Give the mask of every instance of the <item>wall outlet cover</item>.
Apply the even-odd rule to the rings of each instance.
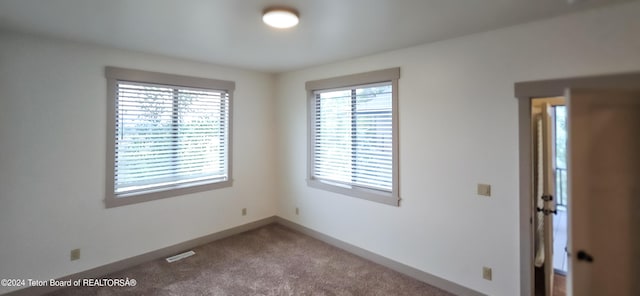
[[[487,184],[478,184],[477,187],[477,194],[483,196],[487,196],[487,197],[491,196],[491,185]]]
[[[492,280],[492,269],[489,267],[483,267],[483,274],[482,272],[483,279],[490,281]]]
[[[80,249],[74,249],[70,251],[70,260],[72,261],[81,259],[80,258]]]

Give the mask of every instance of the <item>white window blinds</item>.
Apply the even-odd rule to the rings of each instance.
[[[391,193],[393,189],[393,125],[392,82],[387,82],[340,89],[313,91],[314,99],[312,128],[313,132],[312,161],[312,178],[351,187],[358,187]]]
[[[118,81],[116,101],[116,123],[114,188],[116,195],[134,194],[137,192],[224,181],[228,178],[227,162],[229,114],[229,97],[227,92],[205,89],[187,88],[153,84]]]
[[[114,190],[116,197],[219,182],[228,180],[229,120],[229,95],[228,91],[173,86],[160,84],[132,82],[119,80],[116,87]]]

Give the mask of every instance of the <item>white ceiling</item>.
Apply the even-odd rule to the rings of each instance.
[[[580,10],[627,1],[623,0],[585,0],[570,4],[565,0],[0,0],[0,29],[44,35],[58,38],[165,55],[268,72],[282,72],[371,54],[480,32],[551,17]],[[288,5],[298,10],[301,18],[300,25],[292,29],[280,30],[267,27],[261,22],[261,11],[269,5]]]

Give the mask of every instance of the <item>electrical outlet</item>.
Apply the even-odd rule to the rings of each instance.
[[[478,184],[477,187],[477,193],[478,195],[487,196],[487,197],[491,196],[491,185],[487,184]]]
[[[487,266],[483,267],[482,274],[483,279],[490,281],[492,280],[492,269],[489,267],[485,267]]]
[[[247,214],[247,209],[246,208],[242,208],[242,216],[246,216]]]
[[[70,251],[70,260],[72,261],[81,259],[80,258],[80,249],[78,248],[79,249],[74,249]]]
[[[299,209],[297,206],[295,209],[295,214],[298,215],[299,215]]]

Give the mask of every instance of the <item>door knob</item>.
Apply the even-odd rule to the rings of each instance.
[[[585,261],[590,263],[594,261],[593,257],[589,254],[582,250],[579,250],[577,254],[577,259],[580,261]]]

